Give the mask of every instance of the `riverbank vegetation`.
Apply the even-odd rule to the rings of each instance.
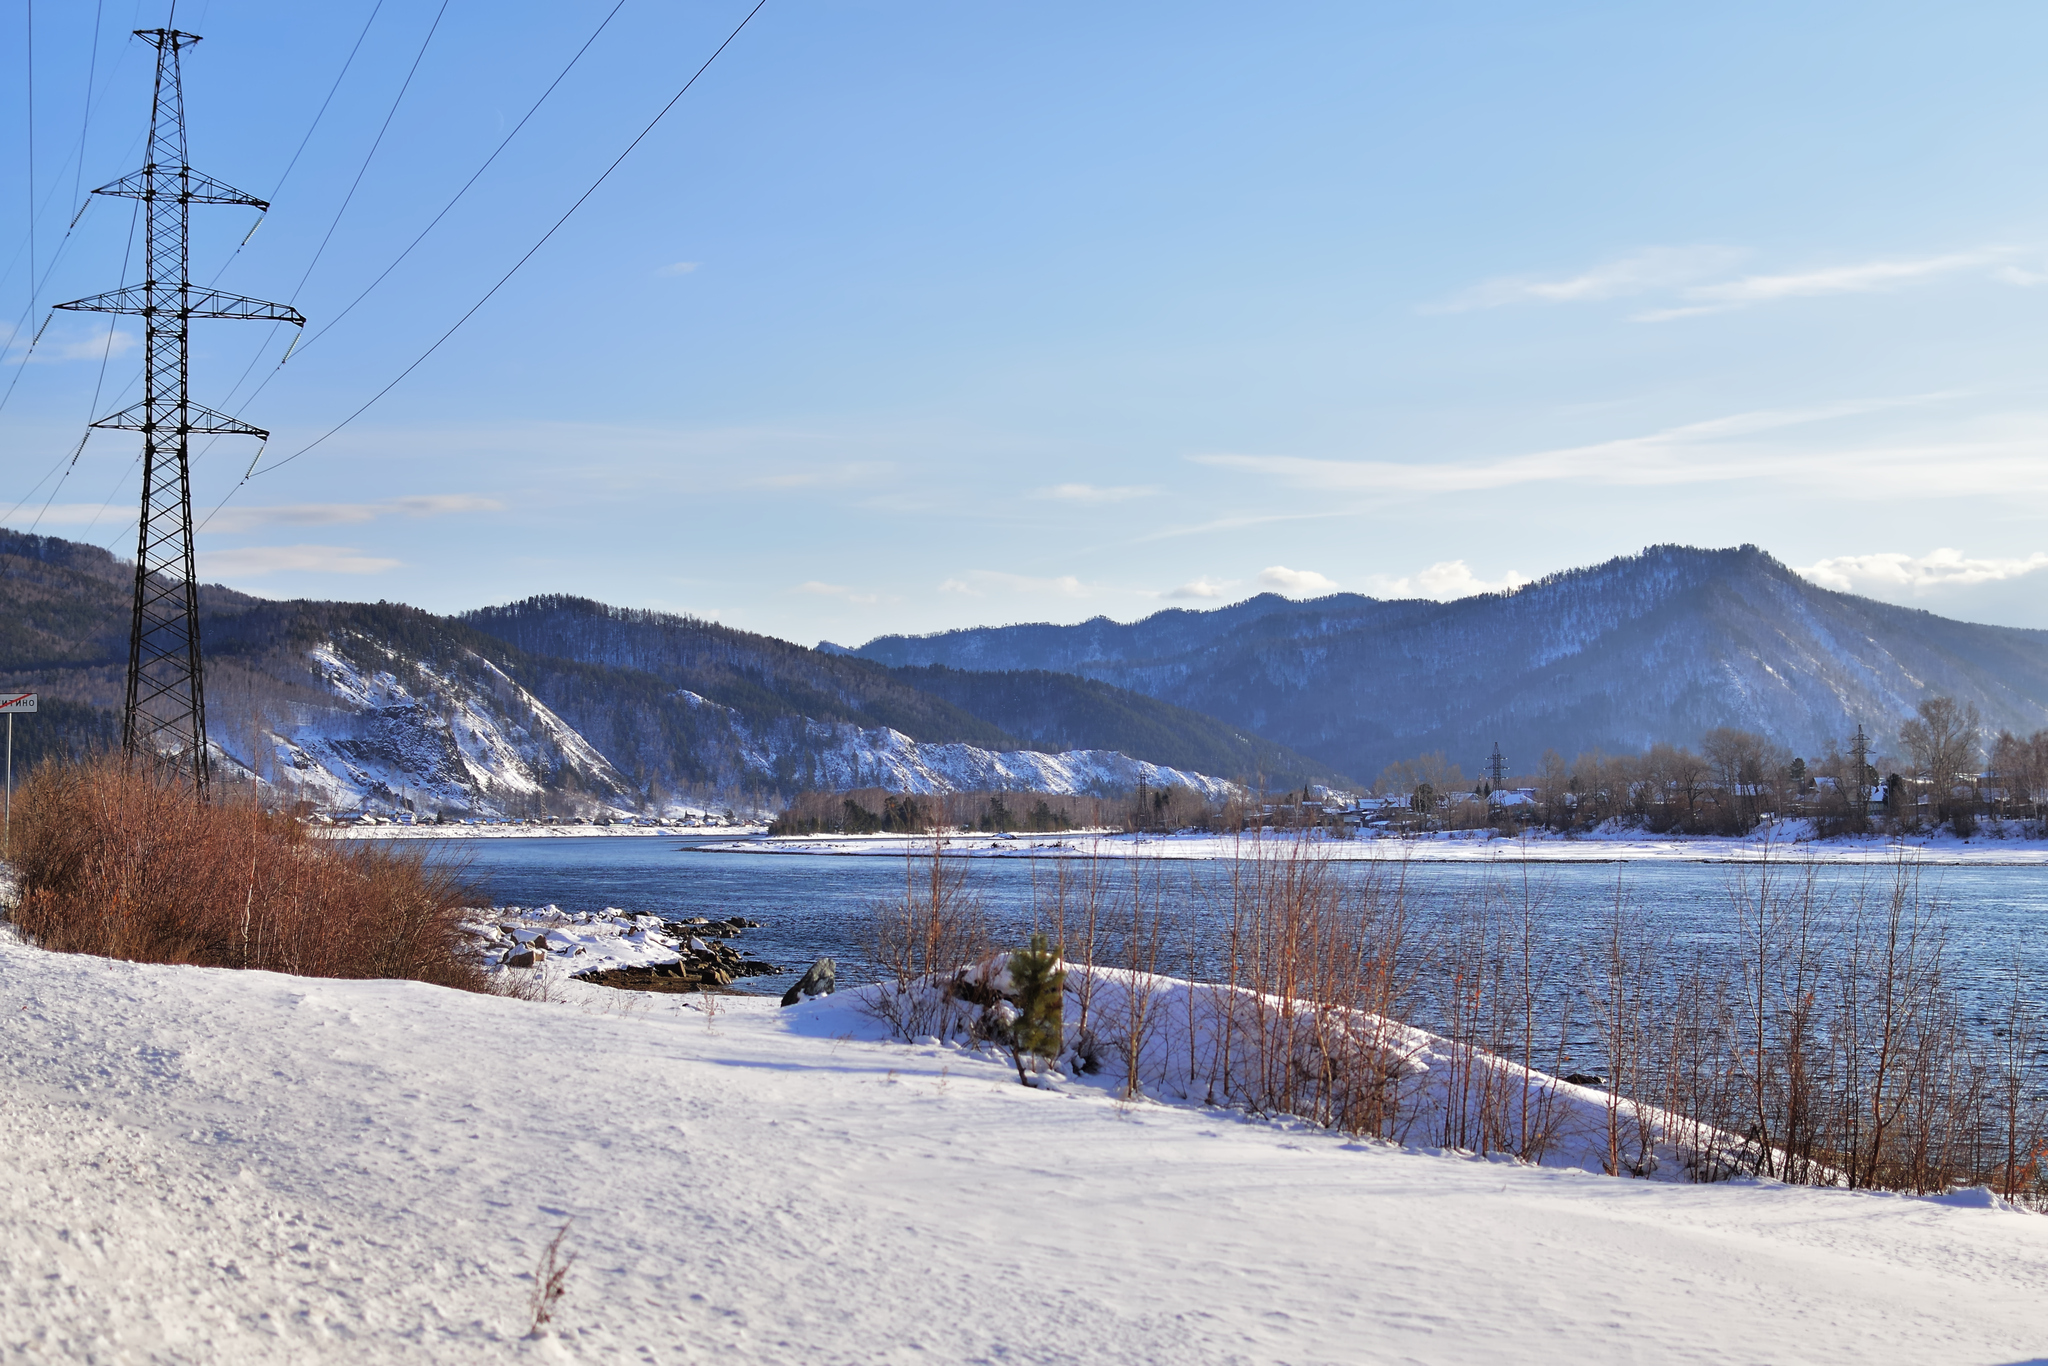
[[[310,976],[409,979],[480,991],[486,984],[461,931],[461,908],[481,901],[454,865],[428,861],[425,848],[320,841],[289,816],[263,811],[245,790],[217,793],[212,803],[198,799],[187,777],[105,755],[81,762],[42,763],[14,798],[12,849],[21,895],[11,917],[22,935],[45,948],[148,962],[265,969]]]
[[[1743,1177],[1926,1194],[1979,1185],[2035,1206],[2048,1202],[2048,1090],[2039,999],[2017,969],[1997,982],[1959,978],[1951,965],[1949,914],[1904,862],[1847,891],[1824,890],[1812,866],[1774,858],[1730,871],[1723,924],[1694,941],[1655,927],[1621,876],[1600,922],[1552,932],[1540,870],[1513,864],[1456,894],[1422,888],[1403,868],[1345,869],[1304,841],[1248,842],[1239,858],[1209,865],[1142,859],[1053,861],[1036,884],[1030,927],[1058,947],[1067,970],[1063,1068],[1111,1072],[1125,1093],[1297,1117],[1347,1133],[1538,1161],[1561,1150],[1588,1151],[1609,1174],[1706,1182]],[[876,908],[873,941],[878,1009],[902,1037],[993,1038],[986,1008],[1002,985],[1002,960],[968,862],[935,847],[907,863],[904,895]]]
[[[1804,758],[1761,734],[1726,726],[1705,732],[1698,748],[1661,743],[1634,754],[1582,753],[1568,763],[1555,749],[1544,753],[1537,767],[1494,784],[1467,779],[1463,767],[1437,751],[1391,765],[1380,776],[1375,790],[1398,797],[1408,813],[1395,821],[1449,829],[1542,827],[1565,832],[1620,824],[1656,834],[1743,835],[1770,818],[1807,818],[1819,835],[1925,833],[1944,827],[1969,838],[1988,820],[2016,822],[2032,838],[2048,835],[2048,732],[1987,734],[1974,708],[1940,696],[1924,699],[1891,740],[1856,732]]]

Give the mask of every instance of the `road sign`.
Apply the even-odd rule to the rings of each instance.
[[[10,713],[33,713],[37,711],[38,694],[33,691],[11,694],[0,694],[0,712]]]

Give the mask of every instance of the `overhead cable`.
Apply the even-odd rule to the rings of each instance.
[[[294,304],[330,241],[378,150],[431,42],[450,0],[443,1],[376,136],[334,218],[289,301]]]
[[[434,342],[394,378],[341,421],[293,453],[252,471],[242,481],[274,470],[306,454],[349,425],[406,378],[446,342],[532,258],[645,139],[766,4],[768,0],[758,0],[748,14],[642,130],[538,240],[498,280]]]

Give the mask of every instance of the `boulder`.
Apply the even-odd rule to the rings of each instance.
[[[832,994],[835,989],[835,961],[827,956],[817,960],[805,973],[802,978],[787,991],[780,1002],[783,1007],[795,1005],[801,996],[815,997],[820,994]]]

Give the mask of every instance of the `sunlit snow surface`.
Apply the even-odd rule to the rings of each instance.
[[[1369,833],[1351,838],[1330,838],[1319,832],[1121,834],[1110,832],[947,836],[943,846],[950,855],[991,858],[1148,858],[1202,860],[1289,856],[1298,846],[1314,857],[1340,861],[1492,863],[1525,860],[1533,862],[1782,862],[2048,865],[2048,840],[2020,836],[2021,822],[1985,823],[2009,827],[2004,838],[1994,834],[1963,840],[1946,833],[1922,836],[1813,839],[1806,821],[1784,821],[1751,837],[1653,836],[1628,828],[1568,837],[1543,832],[1508,837],[1486,829],[1399,837]],[[825,835],[708,842],[692,846],[699,851],[808,855],[901,856],[931,851],[931,836],[885,835]]]
[[[339,705],[333,713],[304,712],[262,730],[262,755],[225,752],[221,762],[238,773],[253,768],[272,785],[329,812],[416,810],[502,815],[518,811],[544,790],[549,774],[573,773],[579,787],[622,813],[642,805],[632,783],[579,732],[490,662],[472,653],[468,661],[485,674],[483,686],[454,671],[438,672],[362,636],[351,636],[348,647],[390,667],[372,668],[325,642],[307,655],[317,677]],[[802,720],[815,785],[828,788],[880,787],[907,793],[991,790],[1057,793],[1126,792],[1140,785],[1190,787],[1217,801],[1238,790],[1227,781],[1098,749],[1046,754],[919,742],[891,728]],[[780,731],[759,732],[738,712],[686,691],[684,701],[718,713],[754,779],[774,780],[788,736]]]
[[[848,993],[782,1012],[769,1000],[656,998],[556,980],[544,1002],[480,997],[404,983],[318,981],[47,954],[1,942],[0,1361],[19,1362],[727,1361],[732,1362],[2025,1362],[2041,1358],[2048,1333],[2048,1221],[1970,1194],[1946,1202],[1750,1184],[1688,1186],[1421,1153],[1183,1104],[1120,1103],[1099,1084],[1025,1090],[1004,1061],[948,1046],[886,1044]],[[528,1273],[563,1222],[575,1260],[553,1338],[526,1341]]]

